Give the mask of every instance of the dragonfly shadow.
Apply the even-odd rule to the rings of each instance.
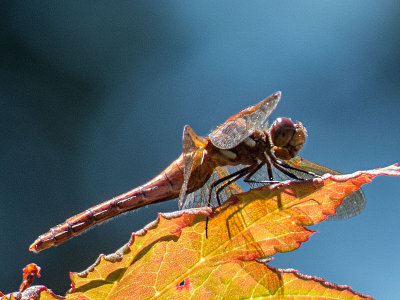
[[[85,293],[91,290],[92,289],[96,289],[109,282],[106,280],[94,280],[80,287],[73,290],[73,293]],[[124,272],[126,268],[122,269],[120,269],[113,272],[114,273],[119,273]],[[119,277],[119,274],[118,275]]]
[[[252,277],[257,284],[261,285],[272,295],[278,296],[279,295],[284,295],[284,281],[282,275],[280,271],[274,268],[267,265],[267,264],[256,261],[252,262],[245,262],[241,261],[239,263],[243,269],[248,275]],[[263,267],[259,268],[261,264]]]
[[[246,257],[235,261],[259,284],[263,285],[272,295],[284,295],[284,284],[281,270],[269,266],[260,260],[274,254],[269,251],[280,251],[277,249],[265,248],[264,243],[256,240],[250,227],[260,219],[265,217],[265,212],[275,214],[274,210],[269,211],[261,209],[257,210],[256,207],[248,207],[260,198],[254,197],[254,199],[245,199],[239,200],[235,199],[229,206],[234,208],[225,221],[227,233],[230,240],[236,240],[239,236],[241,247],[245,244],[247,249],[245,251]],[[323,204],[311,196],[315,191],[315,185],[307,182],[300,183],[311,188],[299,189],[289,189],[283,188],[271,194],[266,193],[266,201],[271,199],[271,195],[276,202],[275,211],[289,214],[298,224],[306,225],[310,225],[314,224],[311,218],[301,209],[301,205],[308,202],[312,202],[318,205]],[[285,201],[286,196],[284,194],[294,197],[293,203]],[[300,206],[299,210],[293,211],[296,206]],[[266,269],[260,268],[260,264],[264,265]],[[260,205],[264,204],[261,200]]]
[[[127,269],[128,268],[121,268],[114,271],[107,276],[106,279],[102,280],[95,280],[91,281],[88,283],[79,287],[79,288],[74,289],[73,293],[85,293],[93,289],[95,289],[103,286],[110,283],[118,281],[123,275]]]
[[[131,265],[132,265],[137,261],[138,261],[151,250],[152,247],[161,242],[171,242],[169,241],[177,242],[179,238],[179,236],[175,235],[167,235],[169,236],[164,236],[156,240],[155,240],[138,252],[130,264]]]
[[[225,222],[228,235],[229,239],[231,240],[236,237],[239,236],[244,239],[247,248],[250,253],[256,253],[257,258],[263,258],[267,257],[267,255],[260,246],[258,242],[254,238],[250,230],[247,230],[246,222],[246,218],[243,213],[245,207],[249,205],[249,203],[244,203],[244,205],[240,205],[240,203],[236,203],[237,207],[227,218]]]
[[[232,205],[236,205],[237,209],[234,211],[227,217],[226,222],[226,226],[229,238],[230,240],[234,236],[240,234],[244,236],[246,236],[242,234],[245,232],[249,232],[250,231],[246,230],[244,224],[246,223],[246,219],[243,213],[244,211],[248,211],[250,210],[245,208],[253,203],[251,202],[253,201],[249,201],[245,202],[239,202]],[[280,193],[279,195],[278,193],[277,200],[277,205],[279,210],[282,210],[283,206]],[[252,220],[253,222],[257,222],[258,218],[253,218]],[[234,226],[230,226],[231,223]],[[259,217],[265,217],[263,216],[265,215],[261,216]],[[255,243],[254,239],[253,240]]]
[[[294,183],[293,187],[296,185],[301,184],[302,188],[292,188],[288,189],[284,187],[278,190],[275,190],[273,194],[265,193],[265,199],[260,198],[260,194],[258,192],[254,198],[251,190],[241,201],[236,199],[229,205],[234,208],[227,218],[225,222],[229,239],[231,239],[238,235],[242,236],[249,245],[256,251],[260,258],[264,258],[267,256],[259,246],[252,236],[249,226],[258,222],[261,218],[265,218],[267,214],[273,214],[277,212],[288,214],[295,221],[305,226],[314,224],[310,216],[302,210],[301,206],[308,202],[312,202],[318,205],[323,204],[311,196],[315,192],[317,188],[313,182],[309,181],[310,182],[303,181]],[[269,201],[273,199],[276,203],[275,209],[269,210],[266,208],[254,206],[254,201],[262,201],[258,204],[263,206],[263,201]],[[287,202],[287,196],[292,197],[293,201]],[[298,210],[294,211],[292,210],[298,206]],[[251,205],[254,207],[247,207]]]

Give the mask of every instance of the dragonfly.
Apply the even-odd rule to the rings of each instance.
[[[178,205],[180,209],[208,206],[217,207],[227,200],[231,195],[242,191],[237,182],[241,179],[252,186],[262,184],[270,184],[289,179],[294,180],[305,180],[328,173],[341,175],[338,171],[316,164],[297,155],[307,139],[307,131],[301,122],[294,122],[288,118],[277,118],[270,127],[267,120],[278,104],[281,98],[281,92],[276,92],[255,105],[246,108],[229,118],[222,124],[210,132],[207,137],[198,136],[189,125],[185,125],[183,132],[183,153],[157,176],[146,183],[118,196],[94,206],[68,219],[37,238],[29,248],[30,251],[38,252],[53,246],[57,246],[82,233],[90,228],[118,215],[150,204],[178,198]],[[362,191],[358,190],[344,199],[334,215],[327,217],[331,220],[347,219],[358,214],[364,209],[365,199]]]

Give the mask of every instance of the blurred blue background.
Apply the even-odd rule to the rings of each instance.
[[[249,4],[237,1],[112,1],[35,1],[23,2],[2,0],[0,14],[0,149],[1,153],[0,192],[0,290],[5,293],[17,290],[21,279],[21,268],[33,261],[42,267],[42,278],[34,283],[46,285],[61,295],[69,288],[69,271],[81,271],[94,261],[100,253],[111,253],[129,240],[130,234],[156,218],[156,213],[177,210],[176,201],[154,205],[126,214],[64,244],[36,255],[28,252],[28,247],[38,235],[82,210],[143,183],[158,173],[180,154],[182,129],[188,123],[199,135],[205,135],[231,115],[278,90],[283,92],[282,100],[271,118],[283,116],[302,121],[308,130],[309,137],[301,156],[343,172],[382,167],[399,161],[400,63],[400,5],[398,1],[314,1],[290,2],[254,1]],[[351,285],[354,290],[382,299],[393,299],[398,291],[400,262],[399,221],[400,203],[399,188],[400,178],[378,178],[364,189],[367,202],[365,212],[350,220],[323,223],[313,228],[321,230],[296,252],[276,255],[273,266],[296,269],[305,274],[320,276],[331,282]]]

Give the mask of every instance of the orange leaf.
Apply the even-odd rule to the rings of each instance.
[[[333,214],[344,198],[378,175],[400,175],[400,168],[395,165],[385,168],[339,176],[325,175],[321,178],[303,182],[287,182],[255,189],[245,193],[231,197],[230,201],[214,211],[215,217],[208,221],[208,238],[205,237],[205,219],[213,213],[207,208],[195,209],[168,214],[160,214],[157,220],[138,233],[133,234],[130,242],[115,253],[107,256],[101,255],[92,267],[81,273],[71,273],[72,288],[67,299],[114,299],[127,298],[134,299],[154,297],[200,298],[260,297],[270,295],[301,295],[346,298],[363,296],[352,291],[347,287],[327,283],[319,278],[305,276],[289,270],[274,269],[256,261],[279,252],[287,252],[298,248],[314,232],[303,227],[323,221],[328,215]]]
[[[41,277],[40,272],[41,268],[35,264],[33,263],[29,264],[23,269],[23,281],[20,286],[19,291],[22,292],[28,288],[30,287],[34,280],[34,279],[36,275],[39,279]]]

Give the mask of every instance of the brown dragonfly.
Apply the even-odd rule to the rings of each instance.
[[[237,182],[240,178],[251,185],[268,184],[288,179],[301,180],[312,178],[326,173],[337,174],[341,173],[304,159],[297,155],[305,142],[307,135],[307,131],[300,122],[293,122],[287,118],[277,118],[269,128],[267,119],[280,101],[281,93],[277,92],[253,106],[246,108],[228,119],[221,125],[215,129],[206,137],[197,136],[189,126],[185,126],[183,133],[183,153],[156,177],[146,183],[127,192],[90,208],[83,212],[68,219],[63,223],[52,228],[46,233],[38,237],[29,249],[36,252],[58,245],[98,224],[122,213],[153,203],[179,198],[178,203],[180,209],[207,206],[215,207],[220,205],[233,193],[242,191]],[[345,198],[337,210],[335,215],[328,217],[332,220],[349,218],[356,215],[362,211],[365,205],[365,199],[363,193],[359,190]]]

